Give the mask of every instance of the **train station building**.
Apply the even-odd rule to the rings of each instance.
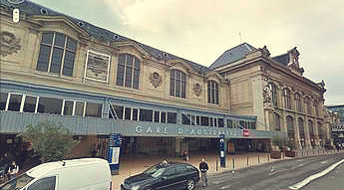
[[[108,144],[108,136],[112,133],[119,133],[123,135],[122,154],[180,154],[183,150],[196,151],[218,151],[218,137],[224,134],[229,147],[244,151],[270,151],[273,136],[281,135],[297,141],[299,148],[318,148],[330,139],[330,131],[324,120],[324,99],[325,85],[324,81],[317,83],[303,76],[304,70],[298,60],[299,52],[295,47],[282,55],[272,57],[266,47],[256,48],[246,42],[227,50],[208,67],[154,48],[92,24],[52,10],[29,1],[19,1],[1,0],[0,14],[1,22],[0,36],[1,40],[0,59],[1,63],[0,96],[0,129],[1,145],[9,146],[18,141],[16,135],[24,130],[27,125],[47,120],[59,123],[71,130],[80,143],[73,152],[73,157],[90,156],[90,150],[95,144],[98,156],[105,156]],[[12,19],[12,12],[14,8],[20,9],[20,21],[15,24]]]

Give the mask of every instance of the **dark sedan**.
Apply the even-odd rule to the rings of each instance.
[[[127,178],[121,186],[121,190],[157,190],[161,189],[166,190],[172,190],[183,189],[192,190],[195,188],[195,184],[199,181],[199,170],[190,164],[184,163],[159,163],[149,168],[142,173],[131,177]]]

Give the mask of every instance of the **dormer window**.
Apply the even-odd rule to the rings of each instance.
[[[170,95],[173,96],[177,97],[186,98],[186,74],[180,70],[174,69],[170,71]]]
[[[208,81],[208,103],[217,104],[219,104],[219,86],[217,82],[212,80]]]
[[[46,32],[42,34],[41,46],[36,69],[37,70],[51,73],[55,73],[60,75],[71,76],[73,75],[74,62],[75,58],[76,45],[76,41],[65,35],[61,33],[55,32]]]

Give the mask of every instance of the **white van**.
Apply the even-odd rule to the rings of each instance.
[[[98,158],[84,158],[80,159],[66,160],[47,163],[42,164],[31,169],[13,180],[9,181],[5,184],[1,185],[0,190],[111,190],[112,188],[111,174],[109,164],[106,160]]]

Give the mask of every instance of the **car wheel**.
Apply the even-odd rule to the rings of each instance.
[[[144,189],[146,190],[155,190],[151,187],[147,187],[147,188]]]
[[[187,182],[187,184],[186,189],[189,190],[193,190],[195,187],[195,182],[193,180],[189,179]]]

